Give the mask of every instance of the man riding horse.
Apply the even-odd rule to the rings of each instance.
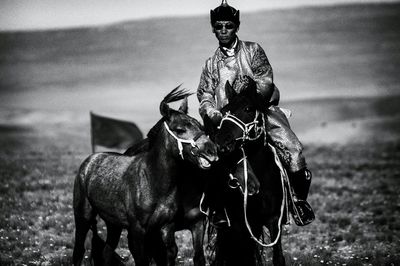
[[[237,93],[247,86],[250,77],[257,83],[257,91],[271,105],[265,112],[266,122],[266,130],[271,144],[275,147],[282,162],[288,174],[294,195],[293,200],[294,206],[300,214],[301,224],[308,224],[315,218],[312,209],[306,200],[311,182],[311,173],[307,168],[306,161],[302,153],[303,147],[299,140],[291,129],[287,118],[283,111],[277,106],[279,102],[279,91],[273,81],[273,71],[265,52],[258,43],[239,40],[237,34],[240,24],[239,11],[227,4],[226,0],[223,0],[222,4],[210,12],[212,30],[219,42],[219,46],[213,55],[207,59],[202,71],[197,92],[197,96],[200,103],[199,112],[204,121],[211,120],[214,127],[218,127],[223,116],[219,110],[229,102],[225,93],[225,85],[228,81]],[[212,219],[214,223],[223,226],[228,220],[220,203],[213,203],[208,203],[214,212]],[[239,164],[233,171],[236,177],[243,175],[243,164]],[[250,167],[247,175],[254,175]],[[216,192],[207,192],[209,198]]]

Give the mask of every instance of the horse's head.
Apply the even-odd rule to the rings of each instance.
[[[174,155],[179,156],[184,160],[188,160],[198,166],[199,168],[206,169],[210,168],[211,163],[218,160],[216,145],[213,143],[205,133],[201,124],[195,119],[187,114],[188,112],[188,108],[187,97],[192,94],[178,88],[177,87],[166,96],[160,104],[160,111],[162,116],[163,126],[165,129],[168,146],[171,151]],[[171,109],[168,105],[169,102],[179,101],[177,100],[183,100],[181,105],[178,110]]]
[[[255,81],[249,77],[247,87],[243,89],[240,93],[236,93],[235,91],[227,81],[225,88],[226,95],[228,99],[228,104],[222,108],[223,118],[215,136],[215,141],[222,152],[232,152],[239,145],[246,141],[258,138],[263,131],[262,119],[261,119],[263,111],[268,107],[267,103],[259,93],[257,93],[257,87]]]

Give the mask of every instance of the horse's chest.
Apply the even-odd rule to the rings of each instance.
[[[150,220],[151,225],[152,224],[164,224],[172,221],[175,217],[177,213],[178,209],[177,199],[177,195],[176,191],[161,200],[160,201],[156,206]]]

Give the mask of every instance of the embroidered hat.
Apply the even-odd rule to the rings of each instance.
[[[212,27],[214,25],[216,21],[231,21],[238,25],[240,24],[239,14],[240,12],[227,4],[227,0],[223,0],[220,6],[216,7],[214,10],[210,10],[210,18]]]

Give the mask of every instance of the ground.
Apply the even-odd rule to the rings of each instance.
[[[290,265],[400,265],[400,227],[398,221],[400,214],[400,205],[398,198],[400,171],[400,142],[392,138],[369,138],[367,142],[341,143],[326,142],[305,144],[305,150],[314,178],[309,199],[316,212],[316,221],[306,227],[298,227],[293,224],[286,226],[283,235],[284,254]],[[72,190],[74,177],[80,163],[90,152],[89,141],[79,133],[87,129],[79,124],[67,126],[42,123],[33,127],[21,126],[1,126],[0,137],[0,210],[2,214],[0,218],[0,265],[70,265],[74,240],[74,227],[72,207]],[[177,233],[177,240],[180,250],[177,261],[179,265],[191,265],[191,257],[192,253],[189,232]],[[128,257],[126,237],[122,237],[119,250],[122,255]],[[386,124],[386,130],[391,130],[394,136],[399,134],[398,124],[393,123]],[[105,228],[100,226],[101,235],[105,236]],[[381,128],[385,129],[381,122]]]

